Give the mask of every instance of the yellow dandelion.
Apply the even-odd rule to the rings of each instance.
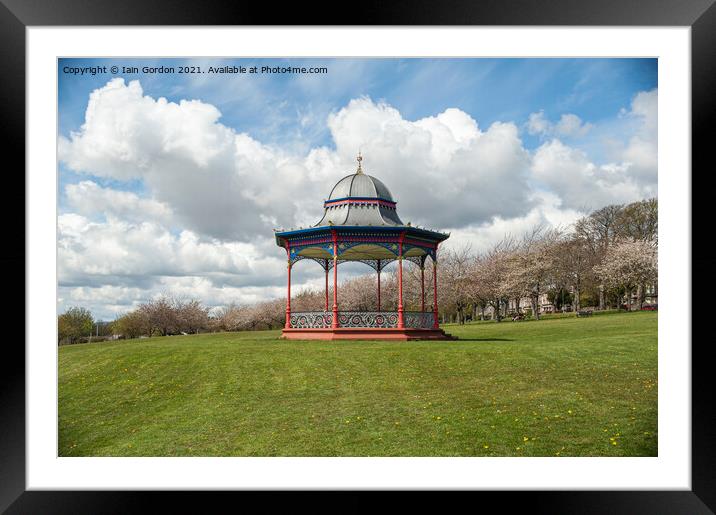
[[[484,447],[482,448],[488,449],[489,447],[490,446],[486,444],[482,446]]]
[[[523,441],[525,441],[525,442],[529,440],[529,438],[525,436],[523,437]]]

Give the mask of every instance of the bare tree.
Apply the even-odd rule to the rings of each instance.
[[[456,313],[458,323],[464,324],[465,320],[465,315],[464,311],[471,299],[471,287],[470,280],[471,266],[473,258],[471,252],[471,246],[467,244],[460,247],[443,251],[440,265],[438,269],[440,288],[450,305],[454,306]]]
[[[634,241],[642,240],[647,241],[658,241],[658,202],[656,198],[644,200],[631,203],[622,207],[617,215],[615,222],[615,233],[619,238]]]
[[[149,328],[149,332],[150,336],[156,332],[163,336],[168,335],[177,330],[178,326],[178,319],[173,299],[165,294],[163,294],[157,298],[144,304],[140,305],[139,310],[146,318]]]
[[[120,317],[113,322],[113,334],[129,339],[150,334],[150,325],[145,314],[142,310],[134,310]]]
[[[291,303],[292,305],[292,310],[299,312],[304,311],[323,311],[325,308],[325,291],[318,291],[311,289],[304,289],[292,297]],[[329,299],[332,298],[332,292],[329,290]]]
[[[573,291],[573,308],[575,312],[581,310],[580,298],[583,286],[594,276],[592,269],[595,264],[595,255],[591,250],[589,243],[581,236],[577,234],[572,234],[554,243],[552,264],[554,268],[554,277],[559,286],[570,287]]]
[[[609,205],[593,212],[589,215],[579,220],[575,225],[575,234],[589,244],[594,256],[594,261],[598,262],[603,259],[610,245],[618,235],[618,221],[622,207],[619,205]],[[599,309],[605,309],[604,284],[599,284]]]
[[[180,330],[190,333],[196,333],[207,328],[209,323],[209,309],[201,305],[200,301],[195,299],[187,301],[178,301],[175,306],[176,316]]]
[[[366,274],[346,281],[339,285],[339,303],[341,311],[373,311],[377,309],[377,286],[376,277],[372,274]]]
[[[490,291],[483,272],[488,266],[487,262],[488,258],[486,255],[478,255],[473,257],[469,265],[469,270],[467,284],[468,295],[474,307],[475,316],[480,309],[480,319],[485,320],[485,310],[494,296]]]

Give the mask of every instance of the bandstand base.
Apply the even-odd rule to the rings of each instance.
[[[281,338],[293,340],[394,340],[399,341],[422,340],[458,340],[455,336],[445,333],[442,329],[390,328],[300,328],[283,329]]]

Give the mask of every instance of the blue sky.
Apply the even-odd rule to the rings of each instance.
[[[365,168],[385,182],[398,199],[402,219],[453,232],[449,243],[470,242],[479,250],[506,234],[527,230],[530,224],[567,225],[590,209],[656,195],[657,59],[197,59],[60,59],[58,66],[60,308],[84,304],[107,319],[162,291],[179,290],[213,305],[269,299],[283,294],[283,263],[272,239],[271,228],[296,226],[320,219],[321,202],[334,182],[351,171],[358,148],[363,149]],[[274,66],[327,67],[328,74],[69,74],[65,67],[168,66]],[[321,274],[308,273],[296,286],[311,287]]]
[[[484,128],[496,121],[526,121],[530,113],[541,110],[551,119],[565,112],[574,113],[587,122],[596,123],[613,116],[622,108],[628,106],[635,94],[657,87],[657,59],[379,59],[225,59],[200,61],[217,65],[254,66],[284,64],[294,66],[326,66],[329,71],[327,75],[236,75],[200,77],[188,74],[118,74],[128,80],[139,79],[146,95],[176,102],[183,98],[197,98],[213,104],[221,111],[223,123],[241,132],[248,132],[264,143],[280,142],[288,135],[308,147],[319,145],[333,146],[324,122],[325,116],[345,105],[350,99],[362,96],[385,101],[399,110],[406,119],[414,120],[441,112],[449,107],[457,107],[469,114]],[[89,94],[115,76],[111,73],[85,76],[61,73],[64,66],[158,66],[186,66],[199,61],[180,59],[135,60],[130,59],[61,59],[59,63],[59,131],[66,136],[82,124]],[[527,137],[524,141],[529,149],[540,143],[538,138]],[[301,121],[307,114],[315,114],[315,121],[303,127]]]

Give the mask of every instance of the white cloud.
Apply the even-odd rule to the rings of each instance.
[[[603,127],[595,127],[592,136],[608,148],[607,156],[609,160],[602,164],[594,162],[584,150],[566,144],[556,137],[561,133],[571,134],[584,130],[585,125],[577,118],[573,119],[568,115],[563,115],[560,123],[547,129],[543,134],[555,134],[553,138],[546,141],[534,152],[531,169],[533,178],[537,180],[539,186],[557,194],[566,209],[596,209],[608,204],[617,204],[657,196],[657,116],[658,90],[651,91],[638,93],[634,98],[629,109],[621,112],[618,120]],[[541,116],[536,116],[535,120],[539,121]]]
[[[644,130],[652,134],[656,132],[657,128],[658,114],[658,89],[639,92],[634,98],[631,105],[631,110],[628,115],[637,117],[641,117]]]
[[[648,196],[650,192],[641,187],[629,172],[629,165],[614,165],[596,166],[583,151],[567,146],[555,138],[539,147],[535,153],[532,165],[532,176],[549,190],[557,194],[565,208],[580,210],[590,210],[609,204],[617,204],[632,201]]]
[[[577,209],[568,209],[563,207],[561,200],[557,195],[543,191],[539,191],[532,194],[533,208],[523,216],[508,219],[498,218],[487,224],[479,224],[451,230],[451,235],[443,246],[457,248],[469,244],[474,251],[478,252],[487,250],[493,245],[507,237],[519,238],[534,227],[541,226],[548,228],[561,228],[568,231],[572,224],[586,213]]]
[[[543,110],[538,111],[530,114],[526,126],[528,130],[529,134],[534,135],[540,134],[540,135],[549,133],[552,129],[552,124],[546,117]]]
[[[656,188],[658,149],[657,127],[658,111],[658,91],[655,89],[648,92],[641,92],[636,95],[631,105],[631,110],[625,115],[636,122],[637,126],[621,156],[621,160],[631,165],[630,171],[642,181],[649,182]]]
[[[580,137],[585,135],[593,126],[589,123],[585,123],[575,114],[567,113],[569,114],[563,114],[555,127],[555,134],[566,137]]]
[[[87,216],[99,213],[129,221],[138,221],[153,220],[165,224],[171,224],[172,210],[166,203],[158,202],[152,199],[144,199],[133,193],[104,188],[92,181],[82,181],[76,184],[69,184],[64,188],[68,206],[76,213]]]
[[[113,283],[128,285],[138,281],[143,283],[157,277],[194,275],[220,279],[224,275],[231,276],[234,282],[249,285],[263,285],[283,279],[285,261],[278,248],[276,253],[267,253],[266,249],[255,243],[223,242],[213,239],[203,239],[191,231],[185,230],[176,235],[156,223],[151,222],[133,223],[113,218],[103,222],[93,222],[77,214],[65,214],[58,217],[58,273],[60,285],[67,286],[85,284],[93,285]],[[274,243],[265,241],[264,246]]]
[[[271,229],[261,220],[255,201],[251,198],[253,179],[267,175],[277,179],[281,175],[270,152],[259,144],[245,145],[246,137],[219,123],[220,113],[215,107],[197,100],[181,100],[179,104],[145,96],[137,80],[125,85],[124,79],[114,79],[91,94],[84,123],[79,131],[59,140],[59,157],[72,170],[118,180],[141,179],[156,201],[168,205],[174,213],[176,224],[212,236],[233,239]],[[243,155],[242,151],[253,152],[250,156]],[[254,165],[252,169],[246,170],[247,165]]]
[[[551,122],[545,115],[544,111],[540,110],[529,115],[526,125],[529,134],[534,135],[539,135],[543,137],[554,136],[559,136],[568,138],[585,136],[593,127],[592,124],[583,122],[579,116],[571,113],[562,114],[559,121],[556,123]]]

